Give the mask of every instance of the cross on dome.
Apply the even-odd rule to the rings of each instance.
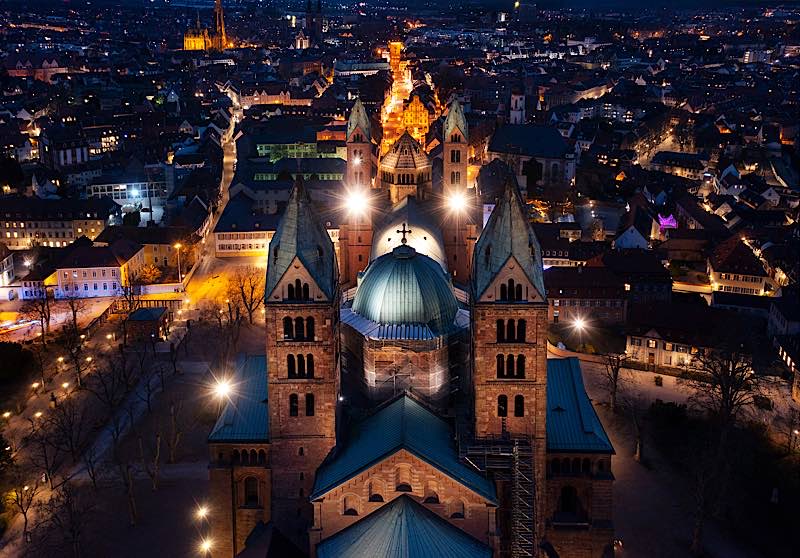
[[[406,235],[411,233],[414,232],[410,229],[406,229],[406,224],[404,221],[402,224],[402,229],[399,229],[395,232],[402,234],[402,238],[401,241],[403,245],[407,244],[407,240]]]

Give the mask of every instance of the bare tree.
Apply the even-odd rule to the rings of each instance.
[[[698,352],[694,357],[690,366],[696,377],[690,381],[696,391],[692,401],[706,412],[711,421],[707,457],[697,461],[695,513],[691,550],[695,556],[703,553],[703,538],[705,522],[713,508],[725,497],[730,474],[729,447],[729,437],[744,410],[752,405],[759,392],[759,377],[754,373],[751,357],[742,350],[742,346],[720,345],[719,348]]]
[[[82,457],[88,475],[92,483],[95,492],[98,488],[98,482],[97,484],[99,469],[99,457],[94,446],[92,445],[87,448]]]
[[[73,323],[69,323],[64,329],[63,345],[73,366],[75,373],[76,382],[79,387],[83,387],[83,379],[82,375],[84,362],[83,355],[83,344],[84,340],[81,336],[80,331]]]
[[[74,291],[68,291],[64,299],[66,306],[70,313],[71,323],[71,327],[76,331],[80,331],[79,318],[87,309],[87,304],[85,299],[79,296],[78,292],[73,290]]]
[[[264,302],[265,294],[265,275],[263,270],[255,266],[242,266],[237,268],[234,274],[229,278],[228,285],[228,293],[229,299],[236,301],[236,305],[242,307],[247,314],[249,323],[254,324],[254,315]]]
[[[50,327],[52,310],[54,295],[52,288],[43,287],[41,291],[35,291],[36,295],[20,308],[20,313],[28,319],[39,322],[41,341],[43,345],[46,345],[48,336],[50,332]]]
[[[58,445],[54,444],[50,434],[46,428],[40,428],[30,437],[31,443],[30,460],[33,466],[43,472],[51,490],[55,489],[56,484],[55,478],[64,461],[65,454]]]
[[[31,473],[22,469],[18,466],[15,466],[11,475],[11,487],[6,494],[5,500],[6,505],[19,512],[23,518],[23,538],[26,542],[30,542],[29,523],[29,513],[37,497],[43,488],[39,481],[39,476]]]
[[[609,394],[609,405],[612,412],[617,412],[617,398],[620,385],[620,372],[627,364],[629,360],[627,353],[607,353],[604,357],[606,388]]]
[[[207,306],[204,312],[215,326],[215,330],[213,334],[218,344],[219,351],[218,358],[222,366],[227,366],[230,359],[235,352],[238,344],[243,319],[240,308],[235,302],[229,299],[224,303],[215,302]]]
[[[170,423],[168,435],[168,463],[176,463],[177,451],[183,435],[183,432],[181,422],[182,400],[177,401],[173,400],[170,404]]]
[[[57,405],[49,415],[46,423],[49,431],[48,442],[57,449],[67,453],[71,456],[73,463],[78,463],[81,451],[88,440],[91,426],[89,419],[87,405],[80,404],[73,398],[67,398]]]
[[[138,441],[141,464],[151,481],[153,491],[158,490],[158,485],[161,455],[161,445],[162,439],[160,427],[155,434],[154,442],[152,448],[148,448],[148,452],[145,451],[145,445],[143,436],[139,434]],[[150,456],[149,460],[147,455]]]
[[[94,507],[90,499],[82,496],[71,482],[64,482],[54,493],[48,501],[41,506],[40,512],[50,526],[60,534],[64,546],[70,549],[73,558],[79,558],[82,554],[82,544],[85,530],[91,520],[91,513]]]

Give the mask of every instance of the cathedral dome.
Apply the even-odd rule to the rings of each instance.
[[[453,326],[458,306],[449,278],[438,263],[425,255],[419,254],[411,246],[403,245],[373,261],[362,276],[352,306],[354,312],[376,323],[387,325],[427,325],[436,336],[445,333]]]

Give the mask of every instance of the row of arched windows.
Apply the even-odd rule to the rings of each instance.
[[[407,493],[413,492],[411,485],[411,471],[409,467],[404,466],[398,468],[395,472],[395,491]],[[379,479],[371,479],[367,486],[367,502],[385,502],[384,495],[386,488],[384,482]],[[357,516],[361,511],[361,497],[354,494],[345,494],[342,499],[342,515]],[[447,510],[450,518],[457,519],[465,517],[465,503],[459,499],[454,499],[448,503]],[[441,504],[436,483],[430,482],[425,487],[423,503],[428,504]]]
[[[461,175],[460,171],[451,171],[450,182],[452,184],[460,184],[461,182]]]
[[[460,163],[461,161],[461,151],[457,149],[455,149],[451,151],[451,153],[450,160],[451,158],[451,163]]]
[[[517,355],[510,354],[508,355],[498,354],[496,357],[496,366],[497,378],[500,379],[514,378],[521,379],[525,378],[525,355],[521,354]]]
[[[591,460],[588,458],[581,459],[577,457],[572,458],[552,459],[549,463],[550,475],[559,476],[557,475],[566,476],[590,475],[593,473]],[[600,459],[597,463],[597,472],[601,473],[605,471],[605,462]]]
[[[288,378],[314,378],[314,355],[310,353],[305,355],[301,354],[296,355],[292,354],[287,355],[287,374]]]
[[[507,320],[498,319],[496,323],[496,339],[498,343],[524,343],[526,338],[526,320],[524,319],[515,320],[511,319]]]
[[[521,284],[516,284],[514,279],[510,279],[505,283],[500,285],[500,301],[520,301],[524,300],[523,295],[523,288]]]
[[[287,300],[300,300],[305,301],[310,300],[310,288],[308,283],[304,283],[299,279],[295,279],[294,284],[290,283],[287,287]]]
[[[284,340],[295,340],[299,341],[306,340],[313,341],[315,337],[315,321],[313,317],[309,317],[305,318],[301,317],[292,318],[287,316],[283,318],[283,332]]]
[[[514,400],[513,417],[524,417],[525,411],[525,407],[524,396],[520,395],[515,395]],[[508,417],[508,395],[499,395],[497,403],[497,417]]]
[[[299,398],[298,394],[290,394],[289,399],[289,415],[293,417],[299,416]],[[315,416],[315,400],[314,395],[309,393],[305,395],[305,416]]]
[[[235,465],[242,465],[246,466],[257,465],[266,465],[266,452],[263,450],[256,451],[255,449],[247,450],[242,450],[234,449],[231,456],[232,463]]]

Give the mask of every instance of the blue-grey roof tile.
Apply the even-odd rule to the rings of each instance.
[[[266,358],[264,354],[238,358],[236,371],[231,381],[233,387],[231,396],[209,436],[209,442],[217,443],[224,442],[267,442],[269,438],[269,426]]]

